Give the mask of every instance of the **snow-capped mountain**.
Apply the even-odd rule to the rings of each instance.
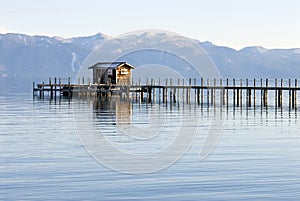
[[[103,43],[103,42],[108,40],[112,38],[112,37],[109,36],[104,34],[98,33],[98,34],[91,36],[79,37],[69,38],[67,39],[59,37],[52,37],[55,39],[63,43],[71,43],[76,45],[89,51],[90,51],[94,48]]]
[[[242,78],[300,78],[300,58],[299,49],[267,49],[260,46],[247,47],[242,49],[238,51],[231,48],[212,45],[208,45],[205,43],[201,43],[203,48],[204,48],[213,60],[218,68],[223,78],[229,77]]]
[[[93,36],[79,37],[65,39],[60,37],[34,36],[30,36],[22,34],[0,34],[0,79],[7,77],[22,77],[34,79],[48,79],[48,77],[75,77],[81,65],[85,63],[87,56],[99,45],[112,39],[114,46],[114,53],[126,52],[137,48],[144,47],[146,43],[149,47],[172,48],[184,50],[187,55],[193,55],[197,48],[195,44],[202,47],[207,53],[219,71],[222,77],[227,78],[300,78],[300,49],[266,49],[260,46],[246,47],[240,50],[236,50],[228,47],[217,46],[210,42],[201,42],[197,40],[181,37],[168,33],[145,32],[147,33],[138,33],[121,37],[117,40],[114,40],[109,36],[100,33]],[[122,57],[134,65],[148,63],[160,56],[150,51],[137,55],[133,52],[130,57]],[[167,57],[165,59],[169,60],[168,65],[175,68],[181,65],[178,61]],[[102,58],[96,56],[96,60],[101,61]],[[186,69],[188,72],[189,68],[187,65]],[[110,52],[105,53],[110,55]]]
[[[73,77],[75,76],[83,61],[89,53],[91,49],[107,40],[107,36],[100,34],[88,37],[82,37],[67,39],[59,37],[35,36],[30,36],[22,34],[0,34],[0,77],[12,77],[35,78],[62,77]]]
[[[252,46],[250,47],[246,47],[240,50],[240,52],[242,52],[246,54],[254,55],[258,55],[263,54],[268,52],[268,49],[265,48],[261,46]]]
[[[178,80],[178,78],[183,78],[187,80],[190,78],[194,78],[202,76],[208,78],[219,77],[218,72],[210,58],[200,46],[197,40],[170,33],[155,31],[150,32],[139,32],[131,33],[113,39],[93,51],[86,60],[83,65],[83,69],[79,72],[80,77],[91,78],[91,71],[87,68],[100,60],[98,59],[100,58],[105,61],[113,61],[117,60],[121,61],[125,61],[135,66],[136,68],[133,72],[133,77],[136,81],[141,78],[142,82],[146,83],[147,77],[149,81],[151,78],[160,79],[172,78],[174,80]]]

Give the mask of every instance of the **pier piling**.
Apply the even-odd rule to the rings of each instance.
[[[43,81],[41,84],[32,83],[33,87],[33,96],[38,96],[41,100],[48,94],[51,99],[63,96],[70,98],[74,95],[77,96],[90,96],[94,95],[98,97],[108,97],[119,94],[121,97],[132,98],[136,101],[144,102],[146,100],[147,103],[159,102],[175,104],[180,104],[185,103],[189,104],[193,102],[202,106],[205,104],[214,106],[218,105],[221,107],[225,106],[229,107],[230,103],[235,107],[243,107],[244,105],[248,108],[254,107],[255,108],[259,99],[261,100],[261,108],[268,107],[269,103],[268,98],[272,99],[271,104],[277,108],[283,108],[283,100],[288,99],[287,105],[292,109],[297,109],[297,93],[300,89],[298,86],[298,80],[295,78],[293,85],[291,79],[288,80],[288,85],[284,86],[284,79],[275,79],[271,82],[267,79],[260,79],[260,84],[257,84],[257,80],[253,78],[253,83],[247,79],[239,79],[239,85],[234,78],[232,82],[228,79],[205,79],[201,77],[199,82],[194,78],[189,78],[187,82],[183,79],[178,79],[177,82],[171,78],[163,80],[158,79],[158,84],[155,79],[147,80],[146,85],[143,85],[140,78],[135,84],[133,78],[129,85],[120,84],[116,85],[109,83],[105,84],[95,83],[93,84],[83,78],[77,80],[77,84],[72,84],[70,78],[64,79],[54,77],[54,79],[49,78],[49,83],[45,84]],[[288,96],[283,99],[284,94]],[[260,91],[260,97],[259,95],[257,91]]]

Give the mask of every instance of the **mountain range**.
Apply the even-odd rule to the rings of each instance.
[[[99,45],[111,39],[111,37],[101,33],[92,36],[80,37],[76,37],[67,39],[59,37],[37,36],[30,36],[22,34],[8,33],[10,34],[0,34],[0,79],[4,79],[8,77],[27,78],[35,80],[47,79],[50,77],[60,77],[64,78],[69,77],[75,78],[78,71],[92,50],[93,50]],[[260,46],[246,47],[240,50],[236,50],[229,47],[217,46],[210,42],[202,42],[193,39],[205,50],[218,69],[223,78],[300,78],[300,48],[290,49],[266,49]],[[172,35],[166,35],[162,36],[158,35],[155,37],[161,37],[161,40],[168,41],[171,43],[175,40]],[[136,40],[135,35],[126,39],[132,42]]]

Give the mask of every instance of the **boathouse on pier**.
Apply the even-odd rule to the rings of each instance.
[[[131,65],[126,62],[99,62],[88,68],[93,70],[93,83],[96,84],[109,84],[126,85],[130,85],[131,79],[131,74],[132,76],[131,70],[135,68],[135,67]]]

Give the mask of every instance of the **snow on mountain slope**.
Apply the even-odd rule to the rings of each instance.
[[[201,42],[197,40],[184,37],[168,32],[157,32],[145,31],[147,32],[134,33],[124,36],[118,37],[118,40],[113,40],[112,37],[99,33],[93,36],[77,37],[66,39],[58,36],[54,37],[42,36],[30,36],[22,34],[0,34],[0,60],[1,72],[9,77],[13,76],[22,77],[41,77],[46,78],[55,76],[60,77],[75,76],[80,67],[90,52],[100,45],[112,39],[117,48],[111,54],[120,54],[135,48],[143,47],[146,44],[154,49],[159,46],[166,49],[176,47],[192,55],[197,48],[195,44],[202,47],[207,53],[216,65],[222,77],[247,78],[300,78],[300,48],[296,49],[268,49],[258,46],[247,47],[238,51],[228,47],[217,46],[210,42]],[[153,61],[162,55],[149,51],[143,58],[139,55],[132,53],[128,60],[129,63],[137,64]],[[168,65],[176,68],[181,64],[174,60],[169,60]],[[97,57],[98,61],[102,59]]]
[[[36,36],[30,36],[22,34],[0,34],[0,65],[5,66],[7,68],[6,72],[9,77],[42,77],[44,78],[57,76],[58,77],[67,77],[69,76],[74,77],[79,69],[82,62],[94,47],[102,43],[108,39],[105,35],[99,34],[89,37],[83,37],[67,39],[64,39],[60,37]]]
[[[263,54],[269,51],[268,50],[268,49],[265,48],[261,46],[253,46],[251,47],[246,47],[240,50],[240,52],[250,54]]]

